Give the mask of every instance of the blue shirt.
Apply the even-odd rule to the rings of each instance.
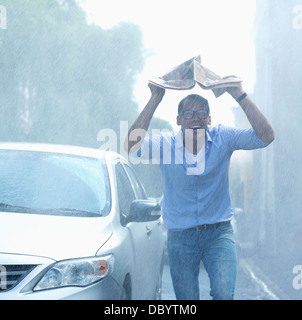
[[[185,229],[204,224],[213,224],[218,222],[231,221],[233,213],[229,191],[229,171],[230,161],[232,154],[235,150],[251,150],[265,147],[268,145],[258,138],[253,129],[238,129],[220,125],[216,127],[208,127],[206,134],[206,142],[203,148],[196,157],[189,153],[183,145],[182,132],[174,133],[162,133],[146,138],[136,156],[145,159],[152,159],[152,163],[159,164],[163,178],[164,184],[163,217],[165,228],[178,230]]]

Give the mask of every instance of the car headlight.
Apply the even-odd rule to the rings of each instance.
[[[84,287],[94,283],[104,278],[112,273],[114,264],[114,258],[113,255],[81,259],[68,260],[59,262],[55,264],[51,267],[37,284],[34,289],[34,291],[37,291],[63,287],[74,286]]]

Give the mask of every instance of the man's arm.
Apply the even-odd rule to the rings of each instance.
[[[142,143],[144,139],[155,111],[162,100],[165,94],[165,89],[159,87],[149,83],[149,87],[151,91],[151,97],[145,107],[131,127],[126,138],[124,143],[124,147],[127,152],[134,152],[138,150]]]
[[[241,107],[245,113],[249,121],[257,136],[264,142],[268,144],[274,141],[275,137],[274,135],[274,131],[272,127],[266,118],[258,108],[248,96],[239,102]],[[227,88],[228,93],[236,100],[240,97],[245,93],[241,86],[237,87]]]

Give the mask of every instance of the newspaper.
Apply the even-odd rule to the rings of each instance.
[[[191,89],[196,86],[196,82],[203,90],[212,90],[214,94],[217,98],[226,92],[228,87],[235,87],[239,85],[243,81],[237,77],[231,77],[223,78],[212,71],[201,65],[201,59],[199,55],[177,66],[161,77],[157,77],[153,79],[149,80],[149,82],[166,89],[182,90],[186,90]]]

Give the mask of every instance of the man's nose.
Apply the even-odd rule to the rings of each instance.
[[[196,111],[194,111],[193,114],[193,120],[199,120],[198,115]]]

